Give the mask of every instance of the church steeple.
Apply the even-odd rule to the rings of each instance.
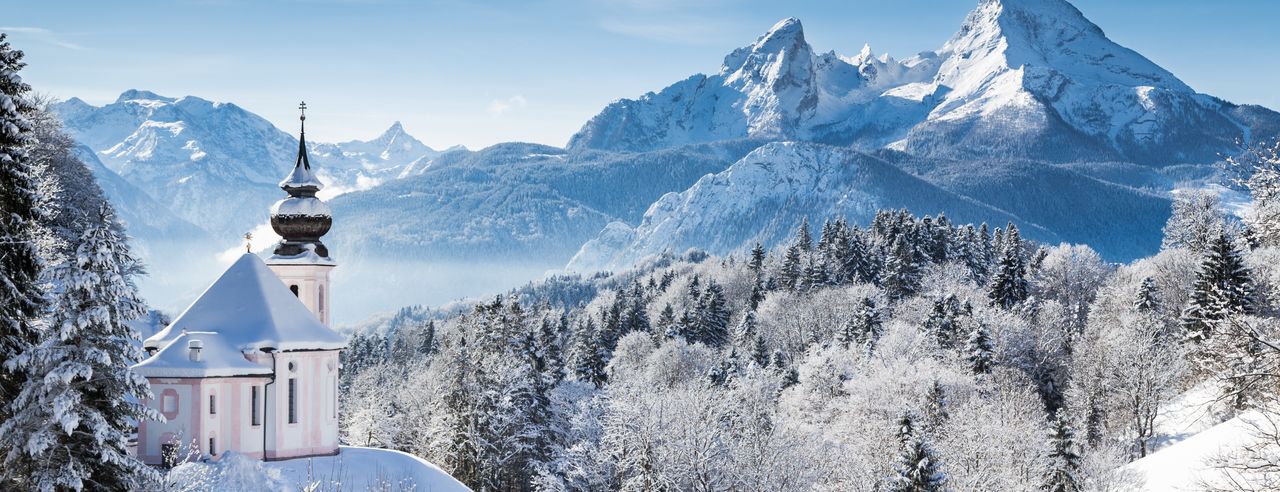
[[[329,252],[320,239],[330,229],[332,222],[330,211],[326,204],[314,195],[323,188],[323,184],[317,179],[310,164],[305,142],[305,113],[306,105],[303,101],[299,106],[301,127],[298,154],[292,170],[279,185],[289,196],[275,204],[271,211],[271,226],[283,239],[274,250],[275,257],[295,257],[311,252],[326,260]]]
[[[304,101],[299,104],[300,116],[300,126],[299,147],[295,164],[292,172],[278,185],[292,196],[297,197],[314,196],[316,192],[323,188],[323,185],[313,174],[306,149],[305,138],[305,113],[306,105]]]

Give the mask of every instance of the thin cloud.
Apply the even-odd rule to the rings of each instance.
[[[44,28],[23,26],[0,26],[0,32],[4,32],[22,36],[29,39],[69,49],[80,50],[86,49],[84,47],[66,40],[53,31]]]
[[[496,99],[490,102],[488,110],[491,114],[500,116],[514,109],[519,109],[527,106],[527,99],[521,95],[517,95],[504,99]]]

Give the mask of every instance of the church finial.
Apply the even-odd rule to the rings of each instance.
[[[253,237],[251,232],[246,232],[244,235],[246,251],[248,253],[252,252],[252,241]]]

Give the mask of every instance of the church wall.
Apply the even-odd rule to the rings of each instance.
[[[336,401],[336,386],[338,371],[338,351],[277,352],[277,380],[271,387],[270,414],[274,420],[268,430],[269,447],[266,455],[267,459],[282,459],[304,456],[335,454],[338,446],[338,425]],[[291,377],[296,380],[297,390],[296,423],[288,423],[288,382]]]
[[[209,439],[213,437],[218,457],[228,449],[254,457],[262,457],[262,426],[251,426],[251,387],[263,385],[268,379],[261,377],[220,377],[216,378],[149,378],[154,396],[145,403],[166,417],[165,422],[151,421],[142,423],[139,430],[138,456],[147,464],[162,464],[162,445],[172,442],[178,445],[180,458],[185,457],[187,449],[194,443],[201,455],[209,453]],[[176,399],[176,411],[164,412],[165,396]],[[216,414],[209,413],[209,395],[215,396]]]
[[[329,315],[331,290],[329,284],[329,275],[334,265],[290,263],[273,263],[269,261],[268,265],[287,287],[297,287],[297,295],[299,299],[317,318],[323,324],[329,327],[330,321]]]

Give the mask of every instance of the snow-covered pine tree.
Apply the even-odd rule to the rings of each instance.
[[[779,275],[781,284],[792,291],[800,285],[803,272],[801,248],[797,245],[793,243],[786,251],[781,265]]]
[[[887,296],[892,300],[900,300],[915,294],[920,288],[921,267],[916,259],[916,251],[907,241],[905,235],[899,235],[892,244],[889,254],[886,259],[883,273],[882,284]]]
[[[633,285],[630,294],[626,300],[626,305],[623,313],[622,326],[622,335],[635,331],[639,331],[648,333],[650,330],[650,323],[647,311],[647,305],[642,287],[638,280]]]
[[[876,278],[875,262],[870,251],[865,242],[860,231],[853,229],[847,234],[847,238],[844,242],[844,249],[840,254],[841,258],[840,267],[840,282],[845,283],[854,282],[873,283]]]
[[[734,345],[738,347],[747,348],[753,343],[757,335],[757,327],[756,314],[749,310],[743,317],[735,329],[733,335]]]
[[[950,417],[947,408],[946,394],[941,381],[935,380],[930,386],[925,395],[924,409],[923,414],[923,430],[931,435],[936,435],[942,430],[943,426]]]
[[[675,314],[674,308],[668,302],[660,313],[657,322],[652,328],[651,338],[656,342],[660,342],[664,339],[674,335],[678,328],[678,323]]]
[[[757,278],[762,274],[766,253],[762,243],[756,242],[751,252],[751,258],[749,262],[749,269]]]
[[[807,254],[813,250],[813,243],[810,231],[808,219],[806,215],[802,220],[796,231],[795,244],[802,252]]]
[[[144,356],[137,344],[140,335],[126,322],[142,317],[146,310],[129,275],[139,268],[124,238],[116,230],[110,208],[104,204],[97,224],[84,232],[76,249],[76,256],[52,271],[57,288],[48,337],[12,361],[30,381],[13,401],[14,415],[0,426],[0,441],[4,441],[6,468],[30,471],[23,488],[35,490],[139,490],[158,478],[156,472],[142,463],[126,448],[126,435],[137,421],[160,418],[158,413],[139,402],[152,396],[147,381],[129,368]]]
[[[1008,309],[1013,307],[1025,300],[1028,295],[1027,271],[1024,256],[1023,246],[1016,226],[1010,224],[1002,242],[1001,256],[989,286],[988,296],[992,304]]]
[[[37,181],[27,153],[31,140],[32,125],[27,117],[34,109],[26,96],[30,89],[17,73],[26,65],[22,61],[23,53],[10,45],[4,33],[0,33],[0,362],[7,362],[0,365],[0,402],[12,402],[21,390],[24,380],[19,368],[9,362],[38,342],[40,337],[37,322],[46,304],[45,294],[40,280],[43,266],[36,243],[43,214],[37,205],[41,201],[37,193]],[[5,421],[11,413],[8,405],[0,404],[0,422]],[[8,451],[0,443],[0,452]]]
[[[854,318],[855,325],[850,327],[852,337],[852,341],[865,346],[868,352],[872,352],[879,339],[882,331],[882,322],[879,310],[874,300],[869,297],[864,297]]]
[[[1059,411],[1052,421],[1048,439],[1050,450],[1048,457],[1048,465],[1042,490],[1049,492],[1077,492],[1081,489],[1079,477],[1081,465],[1081,457],[1076,451],[1078,447],[1075,442],[1075,435],[1068,420],[1063,412]]]
[[[1142,282],[1137,296],[1134,302],[1134,308],[1140,312],[1147,313],[1153,313],[1159,308],[1159,302],[1154,281],[1152,277],[1145,277]]]
[[[966,359],[969,363],[972,372],[977,375],[990,373],[994,363],[994,355],[989,332],[985,324],[980,322],[974,322],[973,327],[967,340],[965,348]]]
[[[1233,242],[1225,232],[1220,232],[1211,244],[1194,284],[1190,303],[1184,311],[1182,317],[1185,340],[1199,345],[1212,337],[1215,325],[1233,314],[1248,314],[1253,308],[1253,284],[1250,273]]]
[[[752,361],[761,368],[766,368],[769,364],[769,352],[765,341],[763,337],[758,334],[754,339],[752,348],[751,357]]]
[[[709,281],[699,303],[700,310],[697,317],[697,329],[688,338],[690,343],[700,342],[714,348],[719,348],[730,341],[729,324],[729,312],[726,299],[719,284],[713,281]]]
[[[576,380],[594,384],[598,387],[604,384],[606,377],[605,369],[606,365],[596,344],[596,325],[590,316],[585,316],[585,321],[579,324],[578,328],[574,331],[574,345],[572,353],[572,370]]]
[[[912,416],[905,414],[899,422],[898,438],[901,447],[893,465],[894,474],[887,485],[886,490],[893,492],[940,492],[944,490],[946,478],[939,460],[929,443],[927,437],[923,431],[914,427]]]

